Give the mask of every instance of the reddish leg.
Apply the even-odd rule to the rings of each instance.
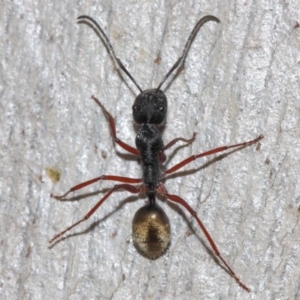
[[[108,180],[120,182],[130,184],[137,184],[142,182],[142,180],[137,178],[131,178],[118,176],[112,175],[102,175],[102,176],[86,181],[74,186],[68,191],[64,194],[60,196],[56,196],[52,194],[51,193],[51,197],[56,199],[59,200],[64,198],[70,193],[85,187],[94,183],[101,180]]]
[[[197,155],[193,155],[186,159],[169,169],[165,171],[165,175],[170,174],[176,171],[193,161],[201,157],[202,157],[218,153],[232,148],[249,146],[258,142],[263,138],[263,135],[260,135],[259,137],[251,141],[241,143],[233,145],[220,147],[210,150],[206,152],[201,153]]]
[[[112,137],[117,144],[130,153],[136,155],[140,155],[139,151],[136,149],[120,140],[116,135],[115,121],[114,120],[110,113],[107,111],[101,103],[96,97],[92,96],[91,98],[100,106],[106,118],[108,119]]]
[[[217,247],[212,238],[201,221],[198,217],[196,213],[185,200],[180,197],[176,195],[172,195],[167,193],[165,195],[168,199],[172,201],[180,204],[186,208],[189,212],[196,220],[198,224],[202,230],[213,250],[216,256],[220,259],[227,269],[229,273],[242,288],[248,292],[250,292],[250,290],[247,286],[243,284],[233,271],[226,262],[221,255],[220,252]]]
[[[171,147],[179,141],[183,141],[188,144],[194,141],[195,139],[196,134],[194,131],[193,136],[191,139],[186,139],[181,137],[177,138],[176,138],[172,140],[166,145],[165,145],[161,151],[159,151],[158,156],[159,154],[159,159],[161,164],[165,162],[166,158],[166,154],[165,156],[164,151]]]
[[[79,224],[87,220],[90,216],[94,214],[94,213],[102,204],[114,191],[121,190],[125,190],[129,192],[134,194],[139,193],[140,190],[141,189],[134,186],[127,184],[118,184],[120,185],[116,185],[101,198],[97,203],[82,219],[75,223],[70,226],[61,232],[57,234],[51,239],[50,238],[49,243],[51,243],[60,237],[65,233],[73,228]]]
[[[166,145],[163,147],[162,151],[164,151],[176,144],[178,141],[182,141],[188,144],[194,141],[196,136],[196,134],[194,131],[192,138],[190,139],[186,139],[181,137],[177,138],[176,138],[172,140]]]

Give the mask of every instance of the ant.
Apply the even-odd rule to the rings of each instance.
[[[128,152],[140,158],[143,170],[142,178],[131,178],[112,175],[104,175],[76,185],[64,194],[60,196],[50,195],[57,200],[65,198],[70,193],[102,180],[109,180],[122,183],[113,186],[82,219],[55,235],[48,243],[51,243],[76,226],[90,218],[112,193],[118,190],[125,190],[133,194],[146,194],[149,202],[137,211],[133,219],[132,228],[134,244],[139,253],[150,259],[156,259],[166,251],[170,243],[170,222],[165,212],[156,202],[156,194],[162,195],[171,201],[182,205],[194,217],[216,255],[226,268],[228,272],[243,289],[250,292],[250,288],[243,284],[221,255],[215,243],[196,213],[183,198],[169,193],[161,181],[164,177],[177,171],[198,158],[218,153],[234,148],[241,148],[258,143],[264,137],[261,135],[253,140],[233,145],[220,147],[189,157],[172,167],[164,171],[161,170],[161,165],[165,162],[166,158],[164,151],[170,148],[180,140],[190,145],[195,139],[195,132],[190,140],[181,137],[171,140],[168,144],[164,145],[161,135],[157,127],[165,125],[167,110],[167,99],[161,87],[167,79],[178,66],[184,63],[188,50],[194,37],[203,24],[209,21],[220,23],[219,19],[211,15],[205,16],[198,21],[188,38],[182,54],[163,78],[157,88],[144,90],[140,87],[116,55],[112,46],[107,36],[95,20],[88,16],[83,15],[78,17],[78,22],[84,22],[91,26],[102,38],[119,67],[130,79],[140,91],[132,107],[134,120],[140,127],[135,140],[136,148],[125,143],[117,137],[114,119],[95,96],[91,97],[100,107],[108,121],[113,140],[122,148]]]

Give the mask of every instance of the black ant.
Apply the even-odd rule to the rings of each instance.
[[[112,137],[117,144],[130,153],[140,157],[143,169],[142,178],[131,178],[112,175],[104,175],[79,184],[73,187],[67,192],[60,196],[51,195],[55,200],[65,198],[68,194],[101,180],[109,180],[123,183],[114,185],[83,218],[55,236],[49,242],[51,243],[82,222],[90,218],[111,194],[118,190],[125,190],[133,194],[145,194],[148,198],[148,203],[137,211],[132,221],[133,241],[138,251],[149,259],[156,259],[166,251],[170,243],[170,225],[168,217],[156,202],[156,194],[160,194],[169,200],[183,206],[196,220],[211,246],[215,254],[225,266],[228,272],[243,289],[249,292],[249,288],[243,284],[221,255],[215,243],[196,213],[186,201],[177,195],[169,194],[161,180],[165,176],[175,172],[198,158],[222,152],[232,148],[242,148],[259,142],[263,138],[262,134],[254,140],[233,145],[220,147],[189,157],[166,171],[161,171],[161,165],[165,162],[166,158],[164,151],[180,141],[187,143],[193,142],[195,138],[195,132],[191,139],[175,138],[165,146],[157,127],[165,124],[167,109],[167,99],[161,87],[166,80],[179,65],[184,63],[187,52],[194,37],[203,24],[209,21],[220,23],[219,19],[210,15],[201,18],[195,26],[186,42],[183,53],[164,77],[157,88],[143,91],[115,54],[114,50],[107,36],[95,20],[88,16],[83,15],[77,19],[91,25],[103,39],[121,70],[123,70],[139,90],[140,94],[136,98],[132,108],[134,121],[141,126],[135,139],[136,149],[120,140],[116,135],[115,122],[112,116],[104,107],[98,99],[92,96],[93,100],[100,106],[109,123]]]

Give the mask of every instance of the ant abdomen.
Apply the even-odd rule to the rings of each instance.
[[[170,242],[170,225],[169,218],[161,207],[156,203],[146,205],[142,207],[136,212],[132,222],[132,231],[133,241],[136,248],[141,254],[149,259],[155,259],[161,256],[168,249]]]

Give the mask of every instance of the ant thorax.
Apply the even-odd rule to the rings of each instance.
[[[159,153],[162,152],[164,144],[160,133],[156,127],[165,121],[167,110],[167,99],[163,91],[155,89],[149,89],[139,94],[136,98],[133,107],[133,116],[136,123],[141,124],[141,126],[138,132],[135,140],[136,146],[140,154],[141,161],[143,168],[143,181],[145,185],[149,190],[150,194],[158,186],[160,178],[160,166]]]
[[[163,148],[163,141],[161,136],[156,128],[153,124],[146,123],[141,126],[138,132],[135,140],[136,146],[140,153],[140,157],[143,168],[143,181],[145,185],[148,189],[152,191],[158,186],[160,179],[160,166],[159,153]]]

